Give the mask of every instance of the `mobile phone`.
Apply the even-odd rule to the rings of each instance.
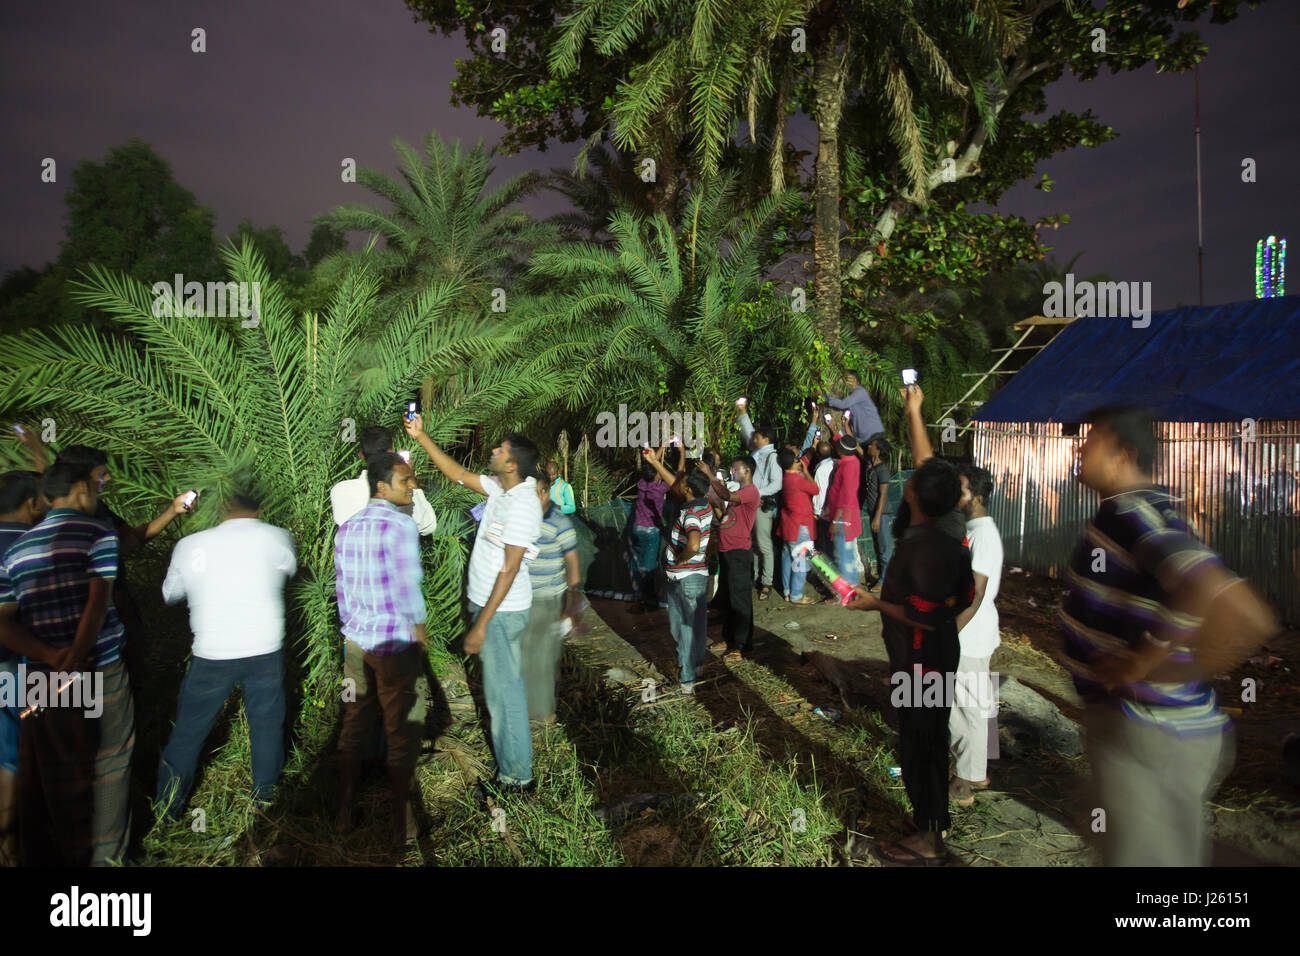
[[[644,442],[640,445],[643,451],[651,449],[648,442]]]
[[[15,432],[20,435],[26,435],[25,430],[18,425],[14,424],[12,427]]]
[[[918,378],[917,370],[913,368],[906,368],[902,370],[902,380],[904,385],[907,386],[916,385]]]
[[[851,417],[851,413],[849,409],[845,409],[843,413],[843,417],[846,421]]]
[[[404,462],[409,465],[411,458],[411,451],[403,449],[397,452],[398,456],[401,457]]]
[[[413,400],[408,402],[406,417],[406,421],[413,421],[416,414],[417,406],[417,402]]]
[[[182,497],[182,506],[188,511],[193,505],[197,497],[198,492],[194,490],[190,490]]]
[[[829,424],[833,418],[829,413],[825,413],[823,417],[825,421]]]
[[[669,444],[673,446],[680,446],[681,442],[680,438],[675,434],[670,436],[669,440]]]
[[[718,480],[724,480],[724,474],[720,471],[715,472],[715,473]]]
[[[819,427],[815,432],[815,438],[820,439],[822,435],[822,431]]]

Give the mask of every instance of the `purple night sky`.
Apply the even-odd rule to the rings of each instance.
[[[138,134],[170,162],[177,180],[215,211],[220,235],[244,218],[281,226],[294,252],[303,250],[314,216],[341,202],[373,201],[370,192],[339,180],[341,158],[394,172],[393,137],[415,145],[431,127],[447,138],[495,143],[500,127],[448,102],[457,56],[465,55],[461,38],[433,35],[398,0],[175,3],[123,0],[109,4],[47,0],[3,9],[3,179],[0,214],[10,225],[0,237],[0,273],[26,264],[39,268],[58,254],[69,173],[81,158],[102,159],[110,148]],[[1100,149],[1076,149],[1039,166],[1057,185],[1049,195],[1022,184],[1003,198],[1002,210],[1029,217],[1068,211],[1073,223],[1050,235],[1062,264],[1079,251],[1078,275],[1105,272],[1125,281],[1151,281],[1156,308],[1196,303],[1196,226],[1192,75],[1158,75],[1148,68],[1082,84],[1067,76],[1048,90],[1051,109],[1091,109],[1121,135]],[[1300,2],[1275,0],[1223,27],[1201,26],[1211,52],[1200,69],[1206,304],[1252,298],[1255,239],[1271,234],[1296,238],[1300,204],[1293,159],[1300,145],[1292,79],[1300,26]],[[569,165],[577,146],[497,159],[495,182],[526,169]],[[40,183],[41,160],[49,155],[58,161],[59,183]],[[199,25],[207,30],[207,54],[190,53],[190,30]],[[1257,160],[1257,183],[1241,183],[1242,158]],[[811,146],[810,126],[798,124],[791,137],[803,150]],[[550,196],[530,206],[543,215],[561,207],[559,197]]]

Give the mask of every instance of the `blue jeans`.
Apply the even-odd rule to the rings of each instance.
[[[878,577],[883,581],[888,563],[892,556],[893,550],[892,525],[896,515],[886,512],[881,515],[880,532],[873,532],[878,563]]]
[[[225,660],[193,657],[181,686],[175,726],[160,759],[156,801],[169,819],[178,819],[192,786],[202,747],[218,715],[236,685],[241,686],[250,739],[254,797],[263,803],[271,800],[283,766],[283,725],[286,709],[283,682],[283,652],[276,651],[265,655]]]
[[[484,696],[490,717],[492,744],[498,767],[497,779],[504,784],[526,784],[532,781],[532,746],[526,694],[522,670],[522,637],[529,618],[529,611],[498,611],[488,621],[484,642],[480,652],[483,674]],[[483,608],[470,602],[472,617],[476,621]]]
[[[631,540],[633,561],[632,574],[633,589],[637,599],[648,602],[652,600],[658,563],[658,555],[660,540],[660,533],[658,528],[652,526],[648,527],[636,525],[632,530],[633,534]]]
[[[690,685],[695,682],[698,667],[705,661],[707,637],[707,609],[710,578],[709,574],[691,574],[679,579],[669,579],[668,613],[671,632],[676,642],[679,660],[679,684]]]
[[[845,539],[845,528],[843,524],[832,523],[832,536],[836,566],[840,576],[849,583],[855,585],[859,583],[856,556],[856,538]]]
[[[798,539],[795,543],[785,542],[782,547],[781,560],[781,571],[785,595],[787,599],[796,601],[801,599],[810,563],[803,555],[795,558],[794,550],[800,543],[810,541],[811,537],[807,526],[800,526]]]

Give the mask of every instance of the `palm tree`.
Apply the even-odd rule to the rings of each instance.
[[[551,383],[551,390],[564,396],[566,408],[593,421],[596,413],[626,402],[630,407],[651,410],[670,404],[687,411],[706,413],[713,442],[722,437],[723,417],[737,395],[758,390],[765,378],[778,376],[797,389],[809,389],[815,332],[807,313],[794,312],[763,279],[760,256],[764,235],[795,199],[791,191],[762,200],[741,216],[736,176],[722,176],[692,193],[687,201],[680,234],[662,212],[647,218],[620,207],[608,223],[611,245],[577,244],[535,257],[534,274],[564,291],[523,326],[520,334],[538,344],[527,376]]]
[[[61,440],[102,446],[112,457],[120,507],[130,516],[188,486],[207,491],[189,527],[196,530],[214,522],[217,503],[239,474],[254,470],[265,490],[264,519],[288,529],[299,543],[301,575],[294,586],[291,629],[302,640],[311,688],[322,696],[336,666],[332,552],[333,525],[328,492],[333,483],[349,475],[355,462],[355,432],[368,422],[398,422],[402,399],[423,377],[439,381],[464,368],[478,369],[508,353],[512,340],[476,334],[474,323],[454,310],[462,291],[455,283],[434,282],[384,325],[371,319],[381,283],[375,268],[362,256],[345,270],[324,314],[294,314],[287,306],[287,288],[271,277],[250,242],[222,252],[230,280],[261,290],[257,323],[246,329],[239,318],[158,316],[150,288],[124,274],[92,267],[72,289],[75,299],[112,317],[115,333],[80,327],[29,330],[1,338],[0,407],[11,420],[57,419]],[[429,631],[450,639],[459,629],[459,570],[465,557],[454,519],[441,523],[433,544],[435,577],[426,583],[432,599]],[[514,391],[504,372],[475,374],[469,402],[439,402],[426,409],[427,428],[437,440],[451,442],[482,417],[504,408]],[[363,389],[354,368],[358,352],[370,348],[382,359]]]
[[[983,114],[991,111],[983,96],[985,71],[997,65],[991,51],[1010,51],[1023,35],[1024,23],[1006,0],[941,0],[920,10],[896,0],[749,0],[729,4],[716,0],[577,0],[551,53],[551,71],[562,78],[577,69],[580,49],[588,41],[606,57],[637,50],[642,54],[614,100],[611,119],[613,141],[621,148],[642,149],[660,147],[666,132],[684,126],[697,155],[699,171],[706,177],[718,169],[738,116],[748,116],[751,140],[757,141],[760,116],[772,125],[762,134],[768,151],[769,184],[774,193],[784,186],[784,127],[794,90],[811,76],[809,107],[818,128],[813,227],[814,296],[826,344],[838,347],[841,296],[840,129],[847,89],[867,87],[881,103],[905,173],[915,188],[926,175],[926,157],[937,147],[926,128],[930,104],[937,99],[968,101]],[[795,29],[805,31],[806,57],[796,43]]]
[[[340,206],[314,220],[345,232],[361,232],[383,239],[385,246],[368,253],[384,282],[376,306],[379,322],[405,311],[432,283],[453,283],[459,291],[452,311],[487,328],[504,314],[515,315],[525,311],[532,292],[527,283],[528,256],[534,250],[554,240],[553,226],[533,220],[518,203],[544,183],[544,176],[532,170],[489,190],[491,153],[481,143],[464,153],[458,139],[447,145],[434,130],[425,136],[422,156],[399,138],[392,143],[401,161],[398,179],[366,166],[357,170],[357,181],[387,202],[388,206],[353,204]],[[341,252],[321,263],[325,281],[336,280],[355,254]],[[367,370],[376,370],[379,354],[362,352],[357,356]],[[425,407],[432,402],[432,380],[420,384]],[[454,392],[462,387],[458,379],[450,384]]]

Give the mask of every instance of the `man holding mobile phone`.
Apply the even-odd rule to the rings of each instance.
[[[847,372],[844,377],[849,390],[843,399],[827,396],[823,400],[833,409],[850,411],[850,417],[846,424],[846,432],[850,431],[860,442],[885,431],[878,409],[854,372]]]
[[[436,467],[450,480],[487,497],[487,506],[478,527],[469,565],[467,592],[473,623],[463,642],[466,653],[481,654],[485,697],[491,720],[491,737],[498,768],[495,781],[477,786],[475,796],[483,803],[492,794],[532,792],[535,788],[532,764],[532,742],[522,664],[522,637],[533,601],[528,566],[538,555],[536,544],[542,532],[542,511],[535,480],[540,455],[536,445],[522,434],[510,433],[492,451],[489,476],[471,472],[446,454],[424,431],[420,414],[404,424],[408,435],[418,441]]]
[[[358,454],[363,463],[363,468],[356,478],[340,481],[331,488],[330,497],[333,515],[336,525],[341,526],[344,522],[367,506],[371,496],[367,474],[367,463],[376,456],[393,452],[392,435],[386,427],[376,425],[364,428],[358,435]],[[398,508],[415,520],[420,536],[434,535],[437,527],[437,516],[422,489],[415,487],[412,492],[410,503]]]

